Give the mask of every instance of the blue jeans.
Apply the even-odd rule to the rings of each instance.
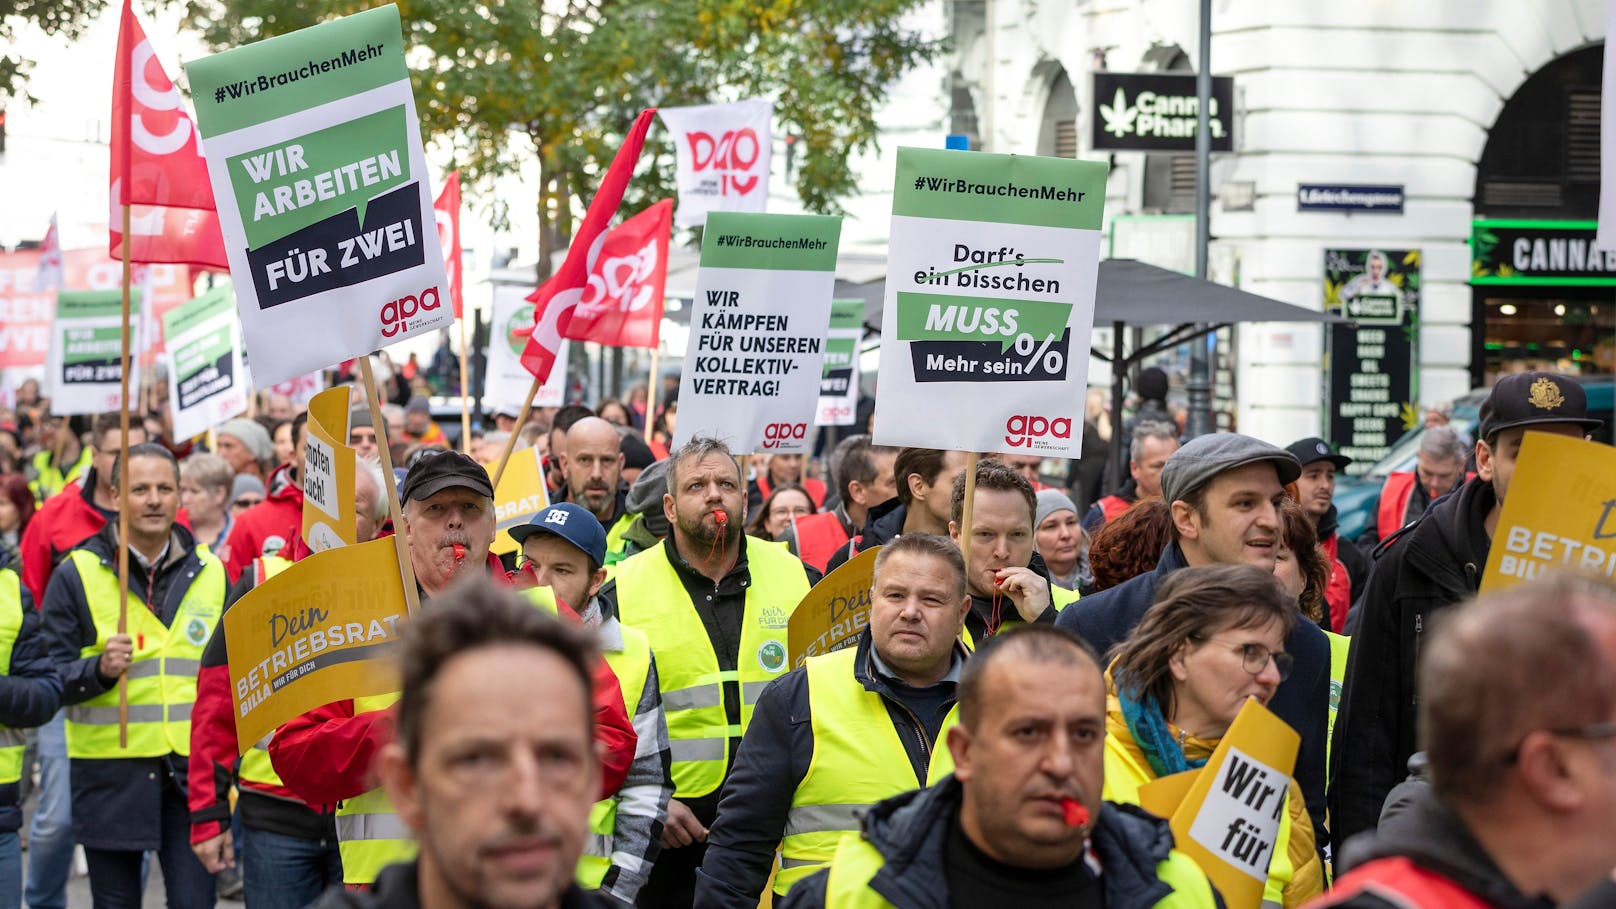
[[[16,832],[0,833],[0,909],[20,909],[22,894],[22,867],[20,837]]]
[[[71,867],[74,844],[71,823],[71,789],[63,713],[59,711],[50,721],[38,729],[37,738],[41,775],[38,806],[29,828],[29,852],[25,896],[29,909],[66,909],[66,887]]]
[[[168,909],[214,909],[216,898],[216,878],[205,869],[190,847],[190,816],[185,798],[174,785],[165,785],[162,791],[161,842],[156,854],[161,867]],[[94,909],[141,909],[145,885],[145,853],[137,850],[85,849]]]
[[[343,884],[342,866],[336,840],[312,840],[243,826],[237,846],[246,904],[251,909],[303,909],[316,901],[325,889]]]

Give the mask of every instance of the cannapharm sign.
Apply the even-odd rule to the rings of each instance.
[[[1195,74],[1141,74],[1098,72],[1094,74],[1095,112],[1092,119],[1091,143],[1094,150],[1123,151],[1194,152],[1198,102]],[[1209,127],[1212,151],[1231,151],[1233,147],[1231,124],[1234,88],[1233,78],[1213,77],[1209,110]]]

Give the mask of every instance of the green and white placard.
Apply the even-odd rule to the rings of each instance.
[[[163,320],[168,353],[170,359],[169,386],[174,435],[176,439],[191,438],[247,410],[249,391],[243,361],[240,332],[231,287],[222,283],[204,294],[165,313]]]
[[[832,303],[815,425],[849,425],[854,424],[859,387],[858,350],[863,331],[864,301],[860,299],[834,299]]]
[[[187,66],[236,293],[254,381],[266,387],[412,337],[452,325],[453,320],[414,100],[406,67],[398,8],[388,5],[204,58]]]
[[[94,414],[117,410],[122,406],[121,365],[122,331],[122,295],[120,290],[104,291],[62,291],[58,293],[46,364],[46,392],[50,398],[52,412],[59,415]],[[138,356],[131,355],[130,395],[137,395],[140,387]],[[137,314],[141,303],[138,290],[131,289],[131,310]],[[139,352],[139,344],[133,344],[132,351]]]
[[[690,337],[680,383],[680,412],[673,444],[678,448],[697,434],[725,440],[735,452],[802,453],[811,449],[815,411],[819,393],[841,223],[839,217],[711,211],[708,215],[691,318]]]
[[[876,444],[1071,457],[1079,455],[1095,297],[1107,164],[1080,160],[899,148],[884,303],[879,397],[873,437]]]

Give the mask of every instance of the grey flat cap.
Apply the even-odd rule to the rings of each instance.
[[[1160,480],[1164,498],[1168,503],[1185,498],[1220,474],[1241,467],[1260,462],[1273,462],[1282,486],[1293,482],[1300,476],[1301,466],[1297,458],[1287,451],[1252,437],[1236,433],[1219,432],[1200,436],[1185,444],[1169,457],[1162,471]]]

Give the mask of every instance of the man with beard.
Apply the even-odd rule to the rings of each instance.
[[[787,671],[787,620],[819,575],[783,548],[744,538],[746,486],[732,452],[720,441],[698,436],[671,456],[662,506],[673,533],[658,545],[618,563],[615,578],[600,594],[603,612],[616,612],[624,625],[645,631],[657,653],[659,681],[667,722],[675,793],[662,834],[663,851],[641,895],[641,904],[690,907],[708,830],[715,818],[719,796],[756,701],[767,683]]]
[[[1475,450],[1477,476],[1428,509],[1419,521],[1386,543],[1358,606],[1357,632],[1353,637],[1332,756],[1331,817],[1339,840],[1376,828],[1388,792],[1403,778],[1417,741],[1416,715],[1421,702],[1415,684],[1416,659],[1425,631],[1435,616],[1477,592],[1524,435],[1530,430],[1581,439],[1602,423],[1588,417],[1586,393],[1576,380],[1555,374],[1529,371],[1500,378],[1481,407]]]
[[[1328,609],[1329,632],[1343,633],[1350,606],[1367,582],[1370,569],[1370,562],[1352,541],[1343,542],[1337,532],[1337,510],[1333,503],[1337,474],[1353,462],[1351,458],[1334,452],[1322,438],[1310,437],[1294,443],[1286,448],[1302,464],[1302,473],[1296,482],[1298,503],[1314,524],[1319,546],[1333,568],[1325,593]]]
[[[625,504],[628,489],[621,479],[625,459],[621,447],[621,438],[612,424],[598,417],[590,416],[579,420],[566,431],[564,451],[561,462],[567,485],[567,500],[586,507],[607,531],[607,556],[623,551],[622,536],[633,519]]]

